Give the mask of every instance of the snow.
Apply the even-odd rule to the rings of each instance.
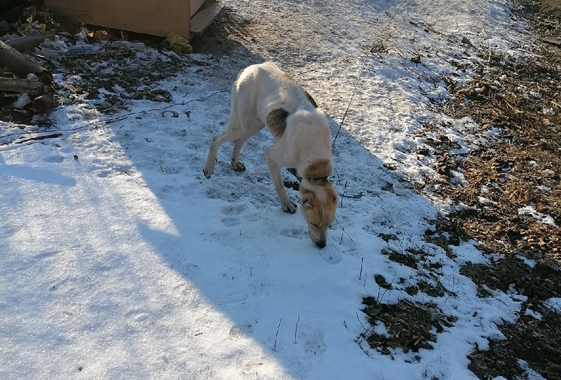
[[[477,299],[475,283],[459,273],[460,263],[488,261],[471,242],[461,242],[452,261],[441,248],[423,241],[423,235],[443,205],[411,192],[411,183],[422,181],[422,173],[433,175],[430,161],[420,161],[414,151],[425,143],[416,135],[427,122],[438,122],[446,135],[466,149],[473,120],[452,120],[433,112],[429,98],[436,102],[448,96],[442,77],[457,71],[450,61],[475,62],[475,48],[515,55],[528,55],[526,25],[511,18],[507,1],[375,1],[323,2],[230,0],[226,4],[235,17],[252,21],[248,31],[258,37],[241,41],[239,49],[225,56],[202,54],[190,57],[206,65],[192,65],[157,86],[173,94],[172,104],[136,100],[129,109],[110,116],[98,113],[92,105],[104,99],[76,101],[57,108],[50,116],[56,130],[0,123],[0,379],[308,379],[476,379],[467,367],[473,346],[487,347],[487,337],[501,337],[496,323],[514,319],[522,301],[514,294],[495,292],[493,298]],[[332,137],[339,132],[333,151],[336,172],[333,180],[342,200],[325,249],[319,251],[308,238],[304,217],[281,212],[262,151],[274,141],[266,130],[249,140],[241,152],[247,171],[235,174],[229,166],[230,143],[220,149],[214,176],[209,181],[201,174],[211,136],[223,129],[229,113],[229,91],[240,67],[271,58],[300,81],[331,116]],[[413,353],[393,352],[394,359],[370,349],[359,337],[367,323],[361,308],[362,296],[379,294],[382,302],[395,303],[402,299],[436,303],[446,314],[458,317],[456,324],[438,336],[434,349]],[[381,273],[389,283],[403,277],[411,285],[424,274],[391,261],[380,252],[388,246],[398,251],[411,247],[427,247],[431,261],[443,263],[440,282],[457,296],[431,297],[422,293],[412,297],[402,290],[383,292],[373,278]],[[136,43],[137,59],[155,59],[165,54]],[[54,77],[60,83],[84,80],[70,73]],[[470,65],[455,79],[467,81],[474,74]],[[387,45],[384,53],[369,53],[377,42]],[[395,234],[399,240],[384,242],[379,234]],[[409,61],[413,54],[421,54],[421,66]],[[397,172],[386,170],[383,163],[396,164]],[[290,198],[299,200],[299,193],[289,189]],[[462,37],[469,39],[472,46],[461,44]],[[286,180],[295,180],[288,172],[282,172]]]
[[[554,219],[549,215],[538,212],[533,206],[526,206],[518,209],[518,214],[522,216],[529,216],[536,220],[538,224],[546,224],[551,226],[556,227],[556,225]]]
[[[546,300],[544,304],[552,310],[557,312],[561,312],[561,298],[551,298],[547,300]]]

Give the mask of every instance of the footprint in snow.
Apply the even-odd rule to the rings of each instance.
[[[199,278],[201,274],[201,271],[198,265],[193,263],[184,263],[179,266],[179,267],[181,271],[187,278],[191,280]]]
[[[240,225],[241,223],[239,219],[235,217],[230,217],[224,216],[226,217],[222,217],[221,220],[224,224],[225,226],[230,227],[234,227]]]
[[[251,336],[252,335],[253,327],[250,323],[246,325],[236,326],[232,326],[229,333],[229,339],[234,340],[236,340],[247,336]]]
[[[44,252],[43,252],[33,256],[34,259],[38,261],[42,260],[55,256],[61,252],[57,251],[46,251]]]
[[[149,314],[141,310],[133,310],[128,312],[125,316],[127,321],[127,326],[132,329],[143,329],[147,327],[153,323]]]
[[[224,206],[221,210],[223,216],[221,220],[226,226],[231,227],[237,226],[241,224],[241,222],[238,216],[247,210],[247,205],[242,203],[243,204],[231,204]]]
[[[62,163],[64,159],[64,157],[60,155],[51,155],[44,158],[44,161],[50,163]]]
[[[4,226],[0,226],[0,238],[8,238],[14,235],[23,228],[21,227],[23,226],[9,225],[2,225]]]
[[[221,212],[224,214],[230,215],[235,214],[239,214],[246,210],[247,209],[247,205],[242,203],[243,204],[230,204],[223,207],[222,208]]]
[[[323,355],[325,353],[326,349],[323,332],[318,329],[313,328],[310,330],[305,330],[299,333],[299,337],[303,342],[303,346],[304,350],[308,355],[313,356]]]
[[[341,262],[342,258],[342,257],[341,253],[332,247],[331,248],[329,245],[325,248],[319,251],[320,257],[330,264],[337,264]]]
[[[308,234],[306,230],[301,228],[293,227],[291,228],[287,228],[280,231],[281,235],[297,239],[302,239],[302,238],[307,236]]]

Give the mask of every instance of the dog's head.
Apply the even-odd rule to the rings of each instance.
[[[327,240],[327,232],[330,225],[333,222],[337,205],[338,197],[332,183],[326,180],[323,184],[301,184],[300,188],[301,194],[301,211],[308,225],[310,238],[319,248],[325,248]]]

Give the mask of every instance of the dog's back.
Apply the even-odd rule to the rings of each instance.
[[[273,62],[265,62],[265,63],[253,65],[248,67],[241,72],[234,86],[233,90],[239,98],[248,100],[248,104],[255,104],[257,107],[256,111],[262,121],[266,124],[268,113],[274,109],[283,109],[289,114],[295,113],[297,109],[304,109],[311,112],[317,108],[317,105],[313,98],[291,77],[279,69]]]

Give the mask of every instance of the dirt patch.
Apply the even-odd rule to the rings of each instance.
[[[507,256],[489,264],[480,264],[466,263],[460,268],[460,273],[472,279],[478,286],[479,292],[482,297],[488,296],[488,289],[497,289],[507,293],[512,287],[519,293],[528,297],[527,305],[539,304],[547,299],[561,296],[561,272],[555,268],[540,262],[537,263],[532,267],[527,264],[520,258],[513,256]]]
[[[80,77],[82,81],[74,83],[73,88],[65,87],[69,94],[76,96],[85,95],[91,99],[99,99],[102,91],[104,101],[99,103],[96,107],[105,112],[120,109],[128,99],[148,99],[154,101],[167,102],[171,101],[171,95],[167,91],[153,87],[153,83],[157,83],[167,78],[174,76],[180,66],[184,66],[184,60],[180,60],[174,53],[167,56],[157,55],[157,59],[150,59],[144,51],[146,44],[127,41],[105,42],[98,51],[92,52],[81,52],[66,54],[58,60],[59,70]],[[100,71],[104,75],[99,75]]]
[[[499,327],[506,339],[489,341],[489,350],[481,350],[477,346],[469,357],[470,363],[467,367],[481,379],[487,379],[502,376],[509,379],[520,378],[526,378],[523,370],[520,366],[518,359],[524,360],[530,368],[538,372],[545,378],[549,380],[557,380],[561,371],[560,355],[561,351],[561,330],[559,323],[559,314],[543,306],[533,305],[533,309],[529,314],[525,314],[526,310],[523,310],[520,317],[515,323],[505,322]]]
[[[362,311],[366,314],[371,325],[376,326],[381,322],[386,333],[375,332],[373,328],[360,335],[374,348],[384,355],[392,355],[390,349],[400,348],[405,352],[417,352],[421,349],[432,349],[432,344],[437,342],[437,335],[453,325],[457,321],[455,317],[445,315],[435,304],[429,303],[424,304],[401,300],[397,304],[391,305],[381,303],[372,297],[366,297],[363,301],[365,307]]]
[[[388,258],[392,261],[409,267],[413,269],[417,269],[417,258],[412,254],[405,252],[406,253],[401,253],[394,250],[389,250],[383,249],[381,253],[388,256]]]
[[[492,295],[492,290],[498,289],[506,292],[512,289],[528,297],[522,306],[518,319],[514,322],[504,322],[498,327],[506,339],[490,340],[488,350],[483,350],[476,346],[469,357],[470,361],[469,369],[482,379],[504,376],[508,378],[524,378],[525,374],[518,361],[520,359],[525,361],[529,367],[547,379],[558,379],[561,372],[561,364],[559,360],[561,352],[561,315],[544,305],[544,300],[561,297],[561,271],[539,262],[531,267],[518,257],[506,256],[488,265],[468,263],[461,268],[461,273],[471,278],[477,284],[479,297],[487,297]]]

